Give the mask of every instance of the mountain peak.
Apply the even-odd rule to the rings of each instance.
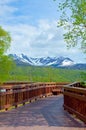
[[[13,58],[17,65],[22,65],[25,66],[25,65],[29,66],[27,65],[32,66],[49,66],[58,68],[62,68],[75,69],[86,69],[86,64],[80,63],[82,64],[78,63],[79,64],[76,63],[71,59],[67,57],[59,56],[61,57],[48,57],[50,56],[46,57],[42,57],[38,58],[28,57],[27,55],[23,54],[19,55],[15,54],[9,54],[10,57],[14,57]]]
[[[70,58],[61,56],[62,57],[49,57],[51,56],[46,57],[34,58],[26,56],[28,55],[23,54],[19,55],[19,56],[15,54],[11,54],[8,56],[12,56],[16,62],[20,63],[24,64],[22,63],[27,63],[28,65],[39,66],[57,66],[55,67],[62,66],[67,66],[75,64],[74,63]]]

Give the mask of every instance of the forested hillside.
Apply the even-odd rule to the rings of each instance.
[[[15,66],[11,72],[10,71],[10,76],[8,77],[8,81],[23,81],[38,82],[51,82],[49,81],[58,82],[72,82],[85,80],[86,76],[86,70],[75,70],[61,69],[46,67],[40,67],[26,66],[27,67],[21,66]]]

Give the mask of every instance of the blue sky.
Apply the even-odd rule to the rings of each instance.
[[[12,38],[12,41],[10,49],[9,48],[8,53],[15,53],[19,55],[22,53],[23,53],[29,56],[30,57],[47,57],[45,56],[57,57],[61,56],[68,57],[75,61],[76,62],[86,62],[86,58],[85,60],[86,55],[82,53],[80,49],[79,50],[79,46],[68,50],[67,51],[66,44],[64,41],[63,36],[64,30],[61,28],[57,28],[57,21],[58,21],[60,16],[60,12],[56,11],[58,10],[57,4],[58,6],[58,2],[54,2],[53,0],[3,0],[1,1],[0,2],[0,25],[9,32]]]

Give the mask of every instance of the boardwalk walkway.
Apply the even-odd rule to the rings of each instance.
[[[24,106],[22,106],[16,109],[13,109],[13,110],[1,113],[0,114],[0,130],[33,130],[86,130],[86,125],[84,123],[77,119],[72,116],[65,111],[64,112],[63,105],[63,96],[61,95],[57,96],[54,96],[46,98],[41,99],[35,102],[29,103],[31,104],[27,104]]]

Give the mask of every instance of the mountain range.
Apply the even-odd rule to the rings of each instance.
[[[67,57],[61,57],[63,56],[59,57],[46,57],[36,58],[28,57],[28,56],[23,54],[19,55],[15,54],[9,54],[10,57],[12,57],[17,65],[30,66],[49,66],[57,68],[61,68],[74,69],[86,69],[86,64],[84,63],[76,63],[71,59]]]

